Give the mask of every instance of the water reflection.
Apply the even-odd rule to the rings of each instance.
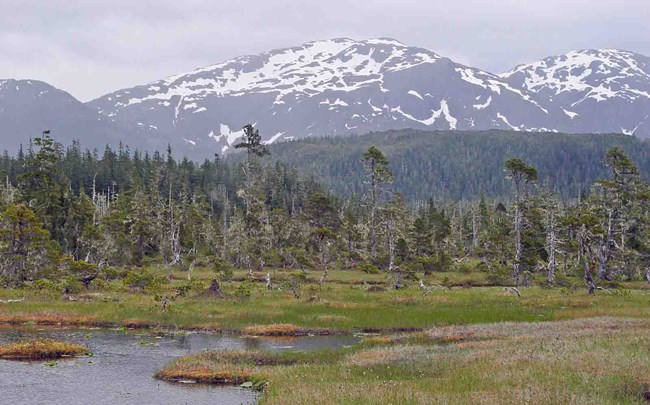
[[[195,404],[253,404],[257,398],[255,392],[237,387],[223,387],[171,384],[155,380],[152,375],[172,358],[209,349],[309,350],[339,347],[354,344],[359,339],[353,336],[302,337],[288,338],[263,338],[215,335],[194,333],[160,337],[155,337],[141,331],[129,331],[98,329],[80,329],[29,327],[0,328],[0,343],[35,337],[60,339],[80,343],[89,347],[95,356],[58,362],[53,368],[41,362],[26,363],[0,360],[0,402],[15,405],[66,404],[122,404],[129,405],[154,404],[158,405]]]

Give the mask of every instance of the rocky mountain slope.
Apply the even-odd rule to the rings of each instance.
[[[480,130],[497,129],[542,132],[599,133],[625,133],[643,138],[650,137],[650,57],[619,50],[584,50],[547,58],[498,75],[460,64],[422,48],[407,46],[395,40],[383,38],[360,41],[338,38],[237,58],[151,83],[108,94],[83,105],[68,94],[38,81],[0,81],[0,137],[23,141],[45,128],[52,129],[61,141],[79,137],[85,146],[93,147],[122,140],[133,147],[162,150],[170,143],[177,153],[202,158],[229,151],[242,134],[241,126],[254,122],[267,143],[313,136],[345,135],[406,128],[430,130]]]
[[[122,133],[110,120],[97,114],[94,110],[77,100],[73,96],[46,83],[34,80],[0,80],[0,137],[4,148],[15,153],[21,144],[27,147],[31,138],[40,136],[43,130],[50,129],[58,141],[67,144],[71,143],[73,139],[80,139],[86,146],[93,147],[108,143],[119,143]]]
[[[335,39],[308,43],[298,47],[277,50],[253,56],[245,56],[145,85],[109,94],[89,103],[101,114],[123,125],[135,124],[154,134],[163,133],[184,139],[186,143],[199,149],[211,148],[216,144],[220,153],[226,151],[241,134],[242,123],[255,122],[267,142],[316,135],[336,135],[402,128],[461,130],[484,129],[551,130],[555,127],[547,125],[549,114],[569,123],[569,118],[552,106],[544,107],[535,100],[535,94],[527,90],[514,87],[498,76],[459,64],[425,49],[406,46],[392,39],[357,40]]]
[[[535,99],[544,107],[557,106],[571,119],[569,126],[555,126],[561,130],[567,132],[595,133],[606,132],[631,134],[650,138],[650,58],[627,51],[606,49],[608,50],[587,50],[570,52],[564,55],[550,57],[534,63],[519,66],[500,76],[513,86],[536,94]]]

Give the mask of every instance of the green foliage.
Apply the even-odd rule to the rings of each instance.
[[[230,281],[233,275],[233,271],[232,266],[228,263],[218,259],[215,259],[213,263],[213,271],[217,273],[219,276],[220,281]]]
[[[380,272],[380,268],[370,263],[364,262],[362,263],[358,263],[356,267],[356,269],[357,269],[364,272],[368,274],[379,274]]]
[[[511,177],[515,177],[519,176],[523,181],[528,182],[536,181],[538,179],[538,175],[537,170],[533,166],[527,165],[524,161],[519,158],[512,158],[505,161],[505,170],[508,171]]]
[[[548,181],[550,187],[566,198],[576,198],[580,190],[585,191],[596,179],[607,177],[607,168],[602,164],[603,158],[611,147],[618,147],[639,165],[639,171],[647,176],[650,171],[650,142],[623,135],[601,135],[591,134],[573,135],[546,133],[524,133],[508,131],[459,132],[435,131],[398,130],[352,137],[307,138],[288,143],[280,143],[269,146],[274,158],[295,167],[308,175],[313,175],[329,189],[342,196],[361,195],[367,187],[364,183],[364,170],[358,164],[359,157],[372,145],[379,145],[389,160],[389,167],[394,174],[394,190],[404,195],[407,201],[425,201],[432,196],[452,200],[475,199],[482,193],[488,198],[507,197],[510,192],[510,183],[503,175],[504,161],[515,156],[537,169],[540,182]]]
[[[454,263],[452,267],[451,265],[451,270],[462,274],[469,274],[475,271],[474,265],[473,267],[472,264],[465,262],[460,262],[458,263]]]
[[[498,263],[494,262],[487,266],[483,262],[480,267],[480,268],[487,272],[487,278],[489,282],[498,285],[511,285],[512,281],[512,269],[508,266]]]
[[[136,289],[143,291],[150,288],[154,286],[156,281],[156,277],[148,271],[144,270],[133,270],[129,271],[124,279],[124,284],[131,288]]]
[[[62,290],[67,294],[79,294],[84,290],[84,286],[80,280],[74,275],[70,275],[63,279],[61,283]]]
[[[436,272],[472,273],[474,267],[453,261],[477,263],[479,258],[491,264],[487,277],[493,282],[506,283],[504,269],[513,268],[532,283],[544,278],[537,273],[547,272],[550,284],[560,256],[573,275],[586,279],[594,272],[598,286],[607,286],[609,281],[639,280],[650,266],[650,188],[641,176],[647,171],[650,150],[644,142],[611,136],[569,137],[552,134],[512,134],[495,131],[479,135],[399,131],[345,139],[306,140],[272,147],[280,160],[294,159],[296,167],[257,158],[267,153],[257,130],[247,125],[243,144],[249,158],[242,164],[239,157],[197,163],[174,159],[170,149],[166,157],[106,149],[103,155],[81,152],[78,143],[64,151],[45,136],[25,158],[0,157],[0,166],[6,170],[9,181],[0,186],[0,275],[8,288],[43,278],[57,280],[71,291],[97,277],[95,288],[126,287],[140,291],[161,293],[167,280],[133,268],[167,266],[200,274],[209,262],[222,281],[232,280],[233,269],[246,269],[254,278],[277,269],[322,270],[324,283],[332,275],[325,270],[356,269],[370,275],[389,268],[396,285],[418,273],[437,278]],[[303,159],[326,176],[346,176],[334,186],[309,177]],[[580,199],[550,197],[552,189],[575,188],[575,176],[581,178]],[[290,278],[283,286],[299,297],[301,285],[310,280],[304,275]],[[509,177],[517,190],[512,199],[494,199],[507,193]],[[181,296],[190,294],[194,286],[190,282],[174,291]],[[406,198],[385,185],[396,179],[394,190],[405,190]],[[544,180],[542,193],[531,184],[538,179]],[[598,174],[601,178],[589,189],[589,182]]]
[[[234,291],[233,293],[236,298],[242,300],[250,298],[252,294],[254,287],[253,283],[248,280],[244,280],[246,281],[241,282]]]
[[[242,148],[246,149],[249,158],[252,156],[256,156],[260,157],[269,154],[268,150],[264,144],[262,144],[261,139],[262,139],[258,129],[254,129],[253,125],[248,124],[243,127],[244,133],[243,137],[244,141],[237,143],[234,147],[237,149]]]
[[[189,281],[186,281],[174,287],[175,292],[177,297],[186,297],[193,293],[197,293],[200,292],[205,291],[206,287],[205,283],[201,281],[197,280],[193,280]]]
[[[3,253],[0,257],[0,274],[12,283],[17,285],[28,279],[37,277],[39,269],[46,265],[48,261],[48,232],[43,230],[39,221],[34,212],[25,205],[9,205],[0,216],[0,249]]]
[[[123,279],[127,276],[128,272],[124,269],[112,267],[106,266],[108,267],[102,267],[100,272],[100,276],[106,280],[112,281],[114,280]]]
[[[59,284],[47,279],[43,278],[34,281],[29,288],[42,294],[50,298],[56,298],[61,295],[62,289]]]

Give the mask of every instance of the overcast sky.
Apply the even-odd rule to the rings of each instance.
[[[497,73],[526,62],[575,49],[590,48],[620,48],[650,55],[650,0],[318,0],[229,0],[0,0],[0,78],[28,78],[42,80],[68,91],[83,102],[118,89],[146,83],[234,57],[326,38],[345,37],[356,39],[391,37],[410,45],[424,47],[462,63]]]

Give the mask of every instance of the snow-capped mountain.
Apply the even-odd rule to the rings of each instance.
[[[498,129],[529,131],[554,131],[574,133],[624,133],[650,138],[650,57],[619,50],[592,50],[576,51],[520,66],[500,76],[461,64],[422,48],[407,46],[395,40],[383,38],[360,41],[342,38],[307,43],[300,46],[240,57],[154,82],[105,95],[84,105],[65,92],[38,81],[0,81],[0,135],[16,145],[40,133],[41,129],[52,129],[58,139],[66,143],[73,139],[81,139],[84,146],[98,147],[123,141],[132,147],[163,150],[170,143],[176,154],[202,158],[228,151],[241,135],[243,124],[254,123],[267,143],[308,136],[341,135],[407,128],[442,130],[475,130]]]
[[[554,125],[558,129],[568,132],[605,132],[633,134],[643,137],[650,137],[650,58],[639,54],[620,50],[606,49],[604,50],[586,50],[570,52],[566,54],[547,58],[537,62],[520,66],[500,76],[513,86],[536,94],[535,99],[544,106],[559,106],[571,120],[569,126]]]
[[[46,83],[34,80],[10,80],[0,80],[0,138],[3,144],[3,148],[14,152],[18,150],[20,144],[27,146],[30,140],[41,135],[43,130],[51,130],[57,141],[68,145],[75,139],[80,139],[86,147],[101,147],[107,144],[117,144],[124,134],[109,120],[97,114],[94,110],[77,100],[73,96]]]
[[[316,135],[335,135],[403,128],[458,130],[484,129],[551,130],[548,116],[558,116],[568,122],[568,118],[554,106],[542,106],[529,90],[514,87],[499,76],[459,64],[425,49],[407,46],[393,39],[377,39],[358,41],[344,38],[312,42],[296,47],[276,50],[253,56],[245,56],[145,85],[110,93],[89,103],[96,111],[122,125],[135,125],[147,131],[153,136],[184,140],[188,146],[200,151],[225,152],[242,133],[240,129],[246,122],[256,123],[266,142]]]

